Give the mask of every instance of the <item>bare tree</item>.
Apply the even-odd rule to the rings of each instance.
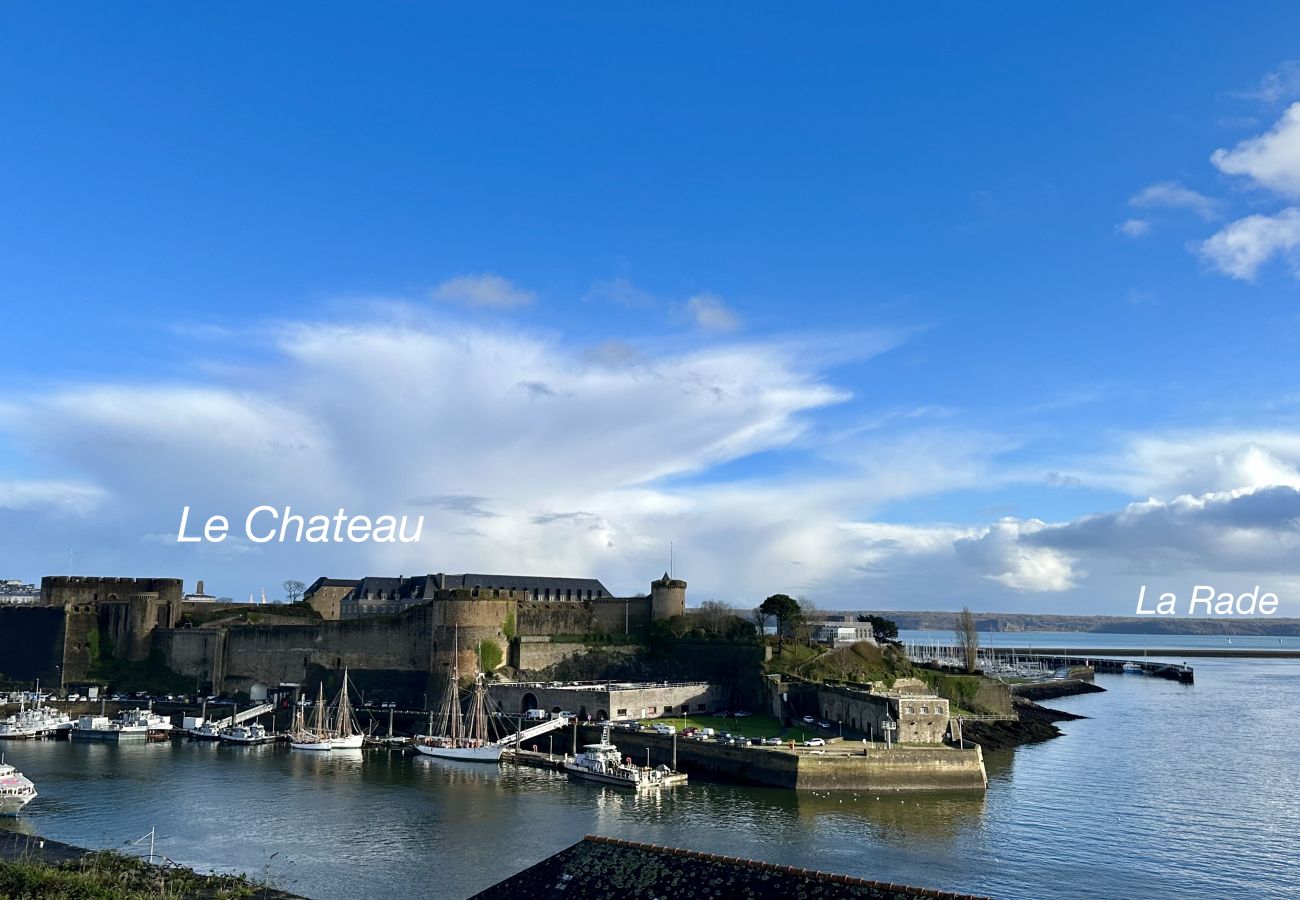
[[[713,599],[703,601],[697,611],[695,616],[700,628],[713,634],[724,634],[729,630],[736,616],[736,610],[727,603]]]
[[[963,608],[958,618],[955,634],[956,643],[960,657],[968,673],[974,673],[978,667],[979,634],[974,615],[967,606]]]
[[[801,593],[796,599],[800,610],[800,614],[796,624],[798,639],[805,645],[811,647],[814,641],[816,630],[815,623],[824,619],[824,614],[817,608],[816,603]]]
[[[306,586],[303,582],[295,580],[285,580],[282,585],[288,603],[294,603],[302,598]]]

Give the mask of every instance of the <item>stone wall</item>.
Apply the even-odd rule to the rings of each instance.
[[[947,731],[950,716],[948,701],[933,695],[903,693],[898,695],[871,693],[861,689],[832,686],[820,686],[817,691],[817,706],[820,716],[826,721],[843,724],[865,733],[874,740],[884,740],[882,725],[887,715],[898,726],[891,739],[898,742],[917,743],[943,743]]]
[[[652,613],[652,603],[650,598],[629,598],[625,599],[605,599],[591,601],[592,631],[613,634],[622,634],[626,633],[643,636],[649,633]]]
[[[650,765],[671,764],[675,742],[677,766],[683,772],[715,779],[804,790],[981,791],[987,788],[987,777],[980,748],[964,750],[949,748],[900,748],[863,752],[850,744],[830,743],[822,755],[776,748],[738,748],[658,735],[651,732],[613,731],[610,739],[627,755],[643,765],[648,757]],[[577,740],[581,743],[595,742],[600,736],[600,728],[583,727]],[[570,728],[556,733],[556,745],[573,740]]]
[[[124,600],[133,595],[156,594],[161,603],[175,603],[178,607],[182,599],[183,588],[181,579],[77,576],[45,576],[41,582],[41,604],[48,606],[62,606]]]
[[[552,711],[569,710],[584,718],[589,715],[594,719],[646,718],[680,716],[685,705],[689,716],[711,712],[723,705],[727,698],[726,690],[714,684],[654,684],[608,683],[562,686],[536,682],[495,684],[490,687],[490,693],[497,708],[512,715],[534,708]]]

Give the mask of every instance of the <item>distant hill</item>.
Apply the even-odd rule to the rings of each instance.
[[[1235,619],[1223,618],[1145,617],[975,612],[978,627],[981,632],[1080,632],[1130,634],[1223,635],[1300,636],[1300,618],[1282,618],[1260,617]],[[873,611],[873,613],[895,621],[901,630],[921,630],[954,631],[959,613],[952,611]]]

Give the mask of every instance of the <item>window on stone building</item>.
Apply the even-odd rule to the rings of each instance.
[[[927,706],[920,706],[920,715],[929,715],[929,710]]]
[[[617,716],[623,717],[627,715],[627,708],[621,708],[617,710]]]

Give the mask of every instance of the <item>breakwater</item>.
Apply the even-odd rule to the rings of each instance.
[[[790,750],[786,747],[731,747],[644,732],[620,731],[611,734],[611,740],[637,763],[664,764],[691,774],[726,782],[806,790],[942,791],[986,789],[987,779],[981,748],[919,747],[868,748],[849,742],[832,741],[822,748]],[[583,726],[579,735],[579,743],[593,743],[601,738],[600,728]]]

